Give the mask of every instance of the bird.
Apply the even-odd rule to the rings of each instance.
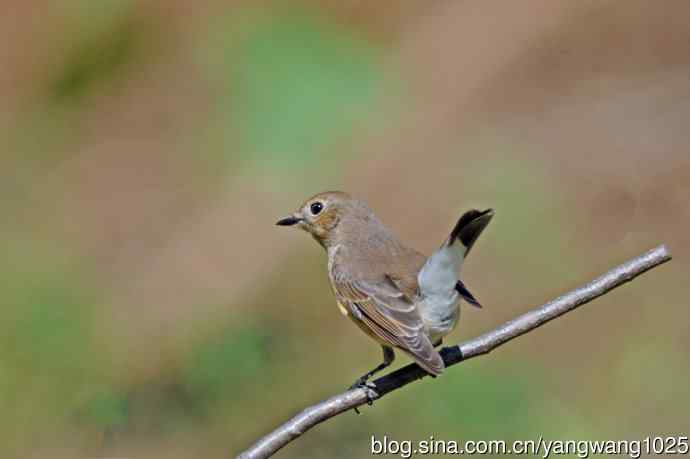
[[[428,257],[402,243],[394,233],[378,219],[366,203],[343,191],[329,191],[314,195],[301,204],[296,211],[276,222],[280,226],[294,226],[307,232],[326,250],[328,275],[339,310],[382,347],[383,362],[358,378],[351,387],[371,386],[370,378],[392,364],[397,349],[408,355],[431,376],[439,376],[446,366],[436,348],[457,325],[460,314],[459,302],[463,300],[476,308],[482,306],[459,278],[460,267],[479,236],[494,216],[494,209],[466,211],[458,220],[442,244]]]

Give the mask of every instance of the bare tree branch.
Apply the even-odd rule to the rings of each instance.
[[[461,344],[442,349],[441,354],[447,367],[451,366],[467,359],[489,353],[493,349],[554,319],[600,296],[629,281],[650,269],[670,260],[671,256],[665,245],[662,245],[609,271],[591,282],[516,318],[487,333]],[[359,388],[347,391],[307,408],[259,440],[247,450],[237,456],[238,459],[254,459],[267,458],[314,426],[341,413],[382,397],[388,393],[427,375],[417,364],[411,364],[375,380],[375,392]]]

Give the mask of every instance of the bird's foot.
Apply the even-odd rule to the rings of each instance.
[[[375,390],[376,386],[374,382],[368,380],[369,376],[362,376],[355,381],[349,388],[349,390],[358,389],[364,389],[367,397],[367,403],[369,406],[373,406],[373,401],[379,397],[378,393]],[[356,406],[354,410],[358,415],[360,412]]]
[[[369,381],[369,377],[367,376],[363,376],[355,380],[355,381],[349,388],[349,390],[351,390],[359,388],[367,389],[367,388],[371,389],[375,389],[376,387],[375,383],[371,381]]]

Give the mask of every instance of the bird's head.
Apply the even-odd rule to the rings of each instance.
[[[358,201],[354,200],[349,194],[338,191],[320,193],[308,199],[293,213],[278,221],[276,225],[285,226],[296,226],[310,233],[322,246],[327,247],[337,230],[338,225],[346,215],[356,213]]]

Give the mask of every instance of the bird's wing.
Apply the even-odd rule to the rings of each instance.
[[[398,288],[392,280],[386,276],[379,280],[354,280],[343,274],[334,273],[333,286],[338,302],[349,310],[355,320],[357,320],[383,342],[400,349],[412,356],[418,364],[428,372],[434,375],[440,374],[444,368],[443,360],[433,346],[425,332],[423,322],[415,304],[402,292]]]

